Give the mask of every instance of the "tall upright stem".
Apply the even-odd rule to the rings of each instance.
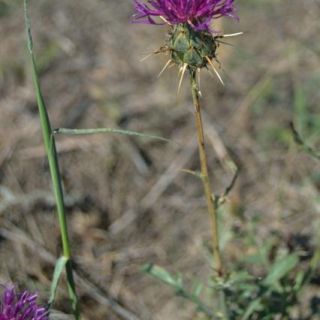
[[[69,297],[71,298],[74,315],[76,320],[80,319],[79,305],[75,287],[71,257],[71,252],[65,208],[64,201],[64,197],[56,148],[55,140],[51,126],[45,102],[42,95],[40,83],[36,66],[36,63],[33,52],[33,47],[30,23],[27,8],[28,10],[28,4],[27,0],[24,0],[25,20],[27,32],[27,40],[32,69],[32,75],[36,96],[44,144],[49,164],[52,183],[55,199],[62,243],[63,256],[66,260],[66,273]]]
[[[200,161],[201,169],[201,174],[207,205],[210,220],[211,224],[212,242],[213,253],[215,269],[218,275],[221,276],[223,275],[223,268],[219,244],[217,213],[215,207],[212,196],[212,192],[209,179],[207,160],[207,156],[205,146],[203,124],[202,119],[200,102],[199,91],[198,85],[196,77],[196,69],[189,67],[194,108],[195,121],[196,125],[198,140],[198,145]]]
[[[36,90],[37,99],[41,126],[45,148],[47,155],[55,199],[59,224],[61,236],[63,255],[67,259],[66,268],[66,273],[69,296],[72,301],[74,314],[76,320],[80,319],[78,300],[75,287],[71,257],[71,249],[64,202],[64,197],[59,166],[54,135],[52,131],[50,122],[40,89],[40,85],[38,81],[36,71],[33,71],[33,80]],[[35,64],[34,58],[32,56],[33,63]]]
[[[63,191],[56,149],[55,140],[52,131],[47,111],[44,104],[36,74],[33,71],[33,79],[37,94],[37,98],[39,110],[40,120],[45,148],[47,154],[52,182],[56,205],[60,229],[62,243],[63,255],[67,259],[66,268],[67,281],[69,296],[73,303],[73,309],[76,320],[80,319],[78,302],[73,275],[71,256],[71,251],[65,208]]]

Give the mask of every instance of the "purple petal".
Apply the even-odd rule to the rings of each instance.
[[[47,320],[49,319],[47,310],[36,303],[37,298],[37,294],[31,293],[27,291],[19,292],[18,293],[13,285],[4,287],[3,293],[0,302],[0,320]]]
[[[137,22],[149,24],[163,24],[163,20],[155,20],[155,18],[162,18],[172,24],[188,23],[197,30],[205,30],[210,31],[210,25],[213,19],[225,16],[237,19],[234,6],[234,0],[134,0],[135,12],[134,21]]]

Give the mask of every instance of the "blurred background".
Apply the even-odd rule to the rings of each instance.
[[[63,1],[31,0],[31,14],[36,54],[44,93],[53,127],[80,128],[110,127],[127,129],[155,134],[171,139],[177,143],[164,143],[150,139],[112,135],[78,136],[58,136],[57,142],[64,185],[72,244],[79,277],[77,281],[85,319],[129,319],[134,314],[138,319],[175,320],[196,319],[194,307],[174,295],[172,291],[141,272],[141,266],[148,262],[156,263],[175,273],[183,273],[187,279],[195,278],[206,282],[210,273],[207,246],[211,236],[201,182],[181,169],[198,170],[199,166],[189,84],[186,77],[179,96],[177,68],[171,68],[158,79],[158,74],[168,59],[165,55],[155,55],[142,62],[142,58],[163,45],[166,35],[167,27],[131,24],[132,1],[100,0]],[[205,71],[202,75],[201,84],[210,168],[214,193],[221,194],[229,186],[234,174],[234,164],[239,168],[239,176],[221,212],[223,253],[229,270],[241,266],[259,277],[265,270],[262,261],[248,268],[258,250],[263,249],[271,261],[275,252],[299,252],[302,267],[312,254],[317,243],[320,207],[320,163],[303,152],[294,142],[289,124],[292,120],[309,145],[319,149],[320,143],[320,51],[319,32],[320,0],[237,0],[240,22],[225,19],[218,29],[228,33],[243,31],[243,36],[227,40],[233,46],[221,45],[217,55],[222,65],[221,74],[226,83],[225,88]],[[17,0],[0,0],[0,198],[0,283],[16,282],[47,296],[55,259],[60,254],[60,241],[48,168],[43,146],[25,42],[22,2]],[[310,299],[319,299],[320,272],[301,299],[307,307]],[[61,285],[56,309],[68,313],[67,293]]]

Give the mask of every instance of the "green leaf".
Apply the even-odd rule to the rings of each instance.
[[[166,142],[173,142],[173,141],[160,136],[155,135],[151,134],[147,134],[134,131],[120,129],[112,128],[104,128],[82,129],[72,129],[62,128],[58,128],[53,130],[54,135],[55,134],[72,135],[89,135],[94,134],[109,133],[125,135],[134,136],[158,140]]]
[[[54,271],[53,278],[51,285],[50,292],[50,297],[48,302],[50,306],[51,305],[53,304],[55,299],[59,281],[63,271],[65,268],[68,261],[68,258],[67,258],[63,256],[57,260]]]
[[[257,311],[261,310],[263,306],[262,305],[261,300],[260,298],[255,300],[251,303],[250,303],[245,313],[241,319],[242,320],[246,320],[250,319],[251,315],[256,311]]]
[[[168,271],[161,267],[152,264],[148,264],[143,267],[143,271],[154,277],[159,280],[178,289],[180,289],[182,284],[181,279],[182,278],[176,278],[169,273]]]
[[[183,283],[181,275],[176,277],[171,275],[168,271],[161,267],[149,263],[142,267],[142,271],[143,271],[157,279],[170,286],[175,289],[177,295],[188,300],[197,306],[197,309],[202,312],[209,316],[213,320],[217,320],[218,318],[211,309],[211,308],[204,304],[199,298],[195,292],[191,293],[186,290],[183,286]],[[197,290],[202,289],[198,288]]]
[[[306,273],[304,271],[300,271],[295,278],[295,283],[293,289],[295,292],[299,292],[299,290],[301,290],[304,284],[306,277]]]
[[[263,284],[268,286],[272,285],[276,285],[279,280],[280,280],[290,272],[297,265],[299,260],[296,254],[291,254],[275,262],[271,267],[271,269],[269,273],[263,281]]]
[[[231,273],[229,278],[226,283],[226,285],[231,286],[231,287],[239,283],[248,283],[257,279],[246,271],[238,271],[240,272],[235,272]]]
[[[318,160],[320,160],[320,152],[317,150],[316,150],[308,145],[300,134],[297,130],[292,122],[290,125],[293,136],[295,143],[301,147],[304,151],[304,152],[308,154],[314,158]]]
[[[201,283],[199,283],[194,287],[193,294],[195,297],[199,297],[204,287],[205,286]]]

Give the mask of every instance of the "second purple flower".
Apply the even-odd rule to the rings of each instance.
[[[0,320],[49,320],[47,309],[37,304],[37,294],[34,294],[27,291],[17,292],[14,286],[8,286],[4,288],[0,302]]]

